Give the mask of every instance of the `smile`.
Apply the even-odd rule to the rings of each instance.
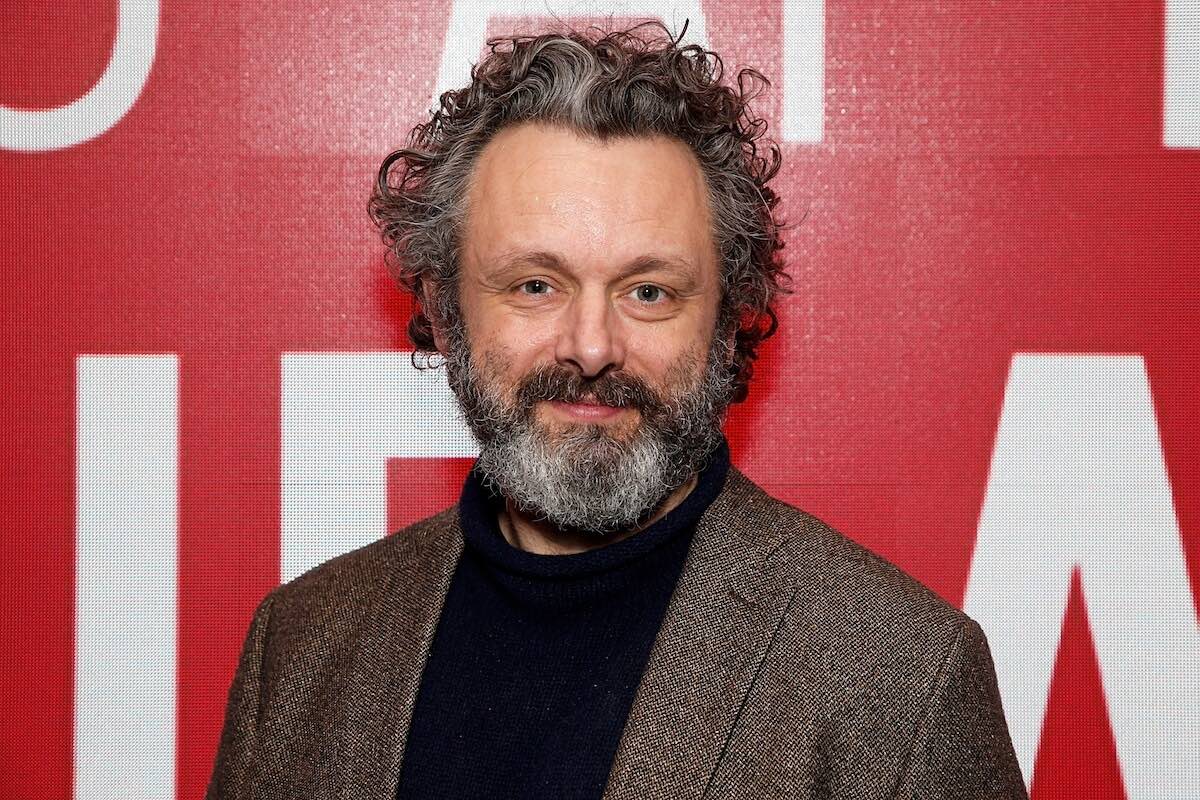
[[[625,408],[600,404],[583,402],[577,403],[570,403],[553,400],[547,404],[560,414],[576,420],[601,421],[614,418],[626,410]]]

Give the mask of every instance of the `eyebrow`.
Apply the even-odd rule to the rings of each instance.
[[[696,284],[698,271],[690,261],[680,258],[651,255],[642,255],[627,263],[617,276],[617,280],[659,270],[673,274],[692,285]],[[547,251],[523,251],[501,257],[495,263],[496,271],[503,272],[522,267],[537,267],[561,271],[568,271],[566,262],[555,253]]]

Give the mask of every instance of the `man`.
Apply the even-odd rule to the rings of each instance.
[[[720,427],[729,404],[745,398],[757,345],[774,329],[773,303],[781,290],[780,227],[773,216],[778,150],[759,141],[765,127],[749,113],[744,70],[735,89],[723,85],[716,55],[639,28],[603,36],[574,32],[496,41],[467,88],[443,96],[440,108],[382,168],[370,209],[393,253],[396,276],[421,302],[408,330],[420,352],[439,355],[481,450],[457,506],[317,568],[268,594],[254,616],[234,681],[209,798],[1025,797],[1025,790],[1006,728],[987,645],[979,626],[907,575],[806,514],[770,497],[731,465]]]

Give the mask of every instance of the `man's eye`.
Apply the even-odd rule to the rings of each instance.
[[[546,294],[551,288],[547,282],[538,279],[534,279],[523,282],[519,287],[524,294],[532,294],[537,295]]]
[[[656,304],[666,298],[665,291],[660,287],[650,284],[646,284],[637,287],[634,291],[636,298],[646,304]]]

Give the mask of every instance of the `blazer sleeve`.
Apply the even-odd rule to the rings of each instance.
[[[256,609],[243,645],[238,665],[229,691],[223,727],[213,772],[207,789],[206,800],[236,800],[250,797],[251,788],[249,784],[250,768],[254,756],[260,707],[261,669],[274,592],[266,596]]]
[[[969,798],[973,800],[1027,800],[1027,792],[1004,717],[993,664],[985,635],[976,622],[967,618],[939,671],[924,718],[915,736],[906,766],[900,778],[895,798]]]

